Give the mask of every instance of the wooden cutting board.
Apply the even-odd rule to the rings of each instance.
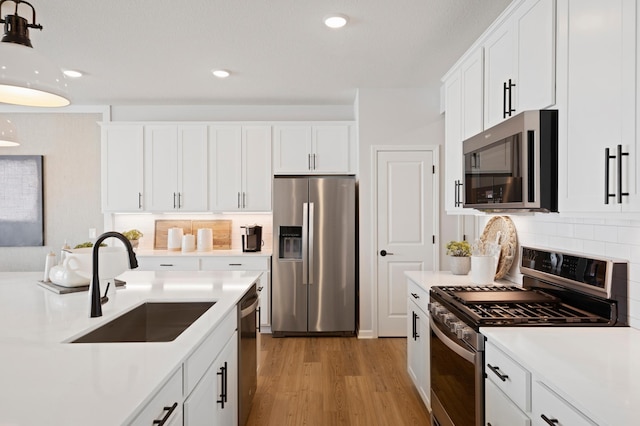
[[[226,250],[231,249],[231,242],[232,232],[231,228],[232,222],[231,220],[194,220],[192,223],[193,234],[197,236],[197,230],[201,228],[208,228],[212,229],[213,239],[213,250]]]
[[[192,228],[192,221],[188,220],[155,220],[154,249],[163,250],[167,250],[168,238],[168,230],[171,228],[183,228],[183,234],[189,234],[193,233]]]
[[[231,231],[232,220],[226,220],[155,220],[154,250],[167,250],[168,230],[175,227],[183,228],[183,234],[192,234],[197,237],[197,231],[201,228],[208,228],[212,229],[213,239],[213,250],[227,250],[231,249],[232,229]]]

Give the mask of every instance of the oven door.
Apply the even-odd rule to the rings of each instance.
[[[431,318],[430,343],[431,386],[432,424],[436,426],[483,426],[484,415],[483,352],[473,350],[462,342],[438,321]]]

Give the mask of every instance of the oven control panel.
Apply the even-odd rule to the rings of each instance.
[[[478,350],[482,345],[482,337],[478,332],[461,320],[444,305],[436,301],[432,300],[429,304],[429,311],[433,322],[438,323],[438,327],[447,331],[452,337],[456,337],[461,341],[465,342]]]

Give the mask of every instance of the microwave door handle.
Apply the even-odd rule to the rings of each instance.
[[[464,359],[470,363],[475,364],[475,353],[471,351],[465,349],[461,347],[443,333],[438,327],[435,323],[431,317],[430,320],[430,325],[431,329],[440,341],[444,344],[451,350]]]

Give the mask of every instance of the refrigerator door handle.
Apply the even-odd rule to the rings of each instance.
[[[308,222],[309,224],[308,217],[309,210],[308,207],[308,203],[303,203],[303,215],[302,238],[302,284],[307,286],[308,268]]]
[[[314,207],[314,203],[310,201],[309,205],[309,209],[308,220],[309,224],[308,233],[308,267],[309,273],[308,280],[308,284],[313,284],[314,266]]]

